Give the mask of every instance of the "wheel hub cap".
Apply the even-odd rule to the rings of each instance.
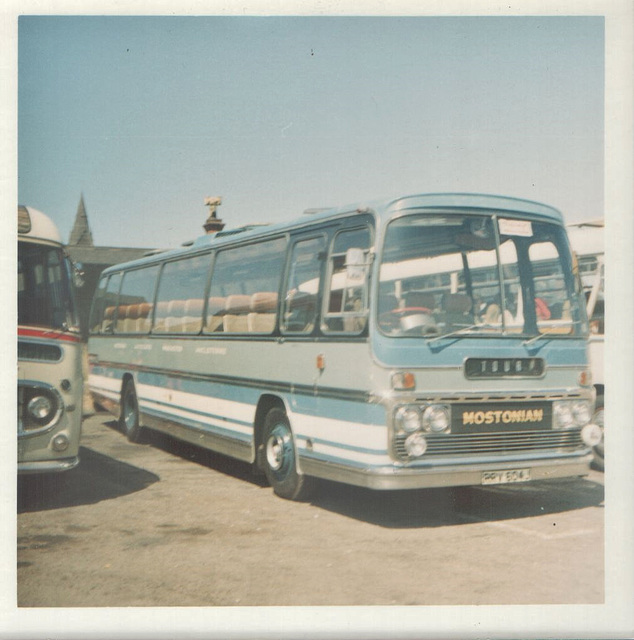
[[[266,456],[268,465],[272,470],[277,471],[281,469],[284,463],[286,455],[286,450],[289,444],[290,440],[289,436],[287,432],[276,429],[270,436],[266,445]]]

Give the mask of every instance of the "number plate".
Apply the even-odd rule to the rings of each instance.
[[[481,481],[482,485],[500,484],[526,482],[531,480],[530,469],[510,469],[512,470],[494,471],[487,471],[483,472]]]

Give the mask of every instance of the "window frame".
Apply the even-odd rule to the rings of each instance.
[[[325,269],[328,258],[329,242],[329,230],[325,228],[311,228],[308,233],[296,234],[290,237],[287,249],[287,267],[282,282],[278,323],[280,333],[285,336],[294,337],[300,337],[315,336],[320,332],[323,301],[323,293],[325,284]],[[293,272],[293,255],[296,248],[303,242],[309,242],[315,240],[323,240],[323,247],[320,252],[324,254],[320,261],[317,290],[315,294],[316,299],[312,330],[304,331],[294,331],[286,328],[284,316],[286,312],[290,278]]]
[[[364,215],[359,217],[352,217],[337,229],[333,230],[328,249],[326,260],[326,274],[324,279],[320,319],[320,333],[326,337],[347,336],[358,336],[367,335],[369,328],[372,276],[372,269],[375,253],[375,227],[373,218]],[[368,230],[369,240],[366,250],[368,259],[365,282],[363,286],[363,297],[364,305],[361,311],[341,312],[332,313],[328,311],[330,300],[331,288],[334,271],[334,258],[345,254],[333,252],[339,235],[350,232]],[[352,330],[346,330],[344,320],[358,318],[366,320],[361,328]],[[341,330],[329,329],[326,323],[328,319],[337,319],[341,319],[345,327]]]
[[[281,307],[280,300],[282,288],[285,283],[287,258],[288,258],[290,242],[288,232],[265,237],[237,244],[232,244],[215,249],[205,292],[203,315],[202,335],[208,337],[225,338],[242,337],[265,338],[279,336],[279,332]],[[233,251],[238,252],[248,247],[256,247],[279,241],[283,242],[284,246],[279,252],[282,256],[281,265],[277,282],[277,286],[274,290],[277,295],[277,300],[275,304],[275,320],[271,332],[240,330],[235,331],[211,330],[206,329],[210,322],[209,311],[209,301],[211,297],[218,261],[222,259],[222,255]],[[238,295],[253,296],[244,292],[244,286],[242,294],[226,294],[220,297],[226,298],[232,295]],[[248,281],[240,280],[241,286]],[[245,313],[240,315],[248,315],[249,311]]]
[[[101,330],[105,309],[105,305],[98,311],[98,305],[103,302],[108,284],[109,284],[110,274],[100,275],[92,302],[89,318],[89,335],[99,335],[103,333]],[[101,290],[99,285],[105,281],[105,285],[103,290]],[[102,291],[102,295],[97,295],[100,291]],[[94,329],[95,325],[99,329]]]
[[[119,277],[119,282],[116,291],[112,291],[114,302],[113,306],[114,310],[109,330],[107,331],[100,330],[99,335],[116,335],[114,330],[118,318],[119,298],[119,294],[123,278],[124,270],[118,270],[107,275],[108,281],[106,286],[104,298],[107,298],[108,288],[115,278]],[[102,326],[105,319],[105,312],[108,307],[104,305],[101,317],[102,322]]]
[[[161,262],[159,272],[156,279],[153,297],[150,335],[161,337],[168,336],[183,336],[190,337],[199,335],[203,332],[206,315],[208,293],[210,281],[214,267],[216,251],[209,250],[189,254],[181,255]],[[203,303],[200,317],[201,325],[198,331],[179,331],[157,330],[157,311],[159,302],[164,302],[158,298],[163,277],[165,270],[169,265],[194,260],[201,257],[207,257],[208,261],[201,298]]]
[[[117,312],[113,321],[113,329],[116,329],[116,323],[118,319],[118,312],[121,305],[121,296],[124,292],[123,287],[127,276],[131,274],[138,273],[145,270],[149,270],[158,267],[157,272],[154,278],[151,297],[147,301],[151,306],[151,310],[148,317],[150,321],[149,326],[147,331],[118,331],[114,330],[110,332],[115,335],[149,335],[153,326],[153,319],[155,307],[155,301],[158,281],[162,270],[162,263],[151,263],[131,269],[121,271],[121,281],[120,281],[116,308]]]

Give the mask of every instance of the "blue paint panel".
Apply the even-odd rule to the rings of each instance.
[[[136,378],[140,384],[188,393],[202,397],[215,398],[243,403],[255,407],[264,389],[260,389],[182,377],[177,377],[162,373],[139,371]],[[298,413],[360,424],[386,426],[385,407],[367,402],[356,402],[305,394],[296,395],[293,410]],[[242,442],[250,442],[252,438],[228,428],[224,428],[197,420],[176,415],[170,411],[170,407],[203,417],[219,420],[226,420],[228,424],[233,424],[250,427],[251,423],[228,418],[217,414],[146,398],[140,395],[139,399],[145,414],[168,420],[207,432],[227,436]],[[314,443],[325,445],[341,450],[343,455],[347,452],[374,455],[387,455],[386,449],[373,449],[360,446],[348,445],[333,441],[312,438],[311,434],[304,434],[297,432],[298,439],[311,438]],[[95,366],[92,373],[110,377],[122,378],[124,369]],[[344,462],[348,464],[357,464],[348,458],[325,456],[310,452],[309,456],[317,459]],[[165,408],[162,410],[145,406],[147,401]],[[358,463],[360,467],[368,466],[363,463]],[[305,455],[304,448],[301,455]]]
[[[194,394],[200,396],[232,401],[256,406],[262,393],[268,392],[265,380],[261,388],[242,386],[238,383],[226,383],[187,378],[183,376],[172,376],[165,373],[138,371],[137,378],[139,383],[151,386]],[[318,395],[295,393],[293,397],[292,411],[302,414],[372,425],[385,425],[386,421],[384,406],[362,401],[352,401],[326,397]],[[125,368],[109,368],[95,365],[92,370],[94,374],[118,379],[122,379]],[[276,393],[283,397],[288,397],[291,393]]]
[[[302,449],[300,453],[302,459],[308,459],[321,462],[339,464],[359,469],[377,469],[390,466],[382,463],[378,464],[373,464],[365,462],[356,461],[352,459],[317,453],[313,452],[309,452],[304,449]]]
[[[523,345],[524,339],[497,338],[456,337],[437,340],[432,342],[419,338],[391,338],[380,335],[377,331],[373,344],[375,353],[378,359],[387,366],[406,367],[461,366],[465,358],[500,358],[543,357],[548,365],[584,366],[588,363],[585,349],[585,338],[567,338],[541,339],[529,345]]]
[[[183,376],[172,376],[165,374],[140,371],[137,378],[140,383],[152,386],[190,393],[196,395],[234,401],[255,406],[261,394],[261,390],[230,384],[226,384],[196,379],[189,379]]]
[[[387,453],[386,449],[373,449],[350,445],[308,436],[313,443],[316,444],[320,444],[338,448],[344,450],[348,451],[374,455],[386,455]],[[307,436],[297,436],[305,439]]]
[[[385,408],[381,405],[367,402],[356,402],[327,397],[304,394],[295,394],[293,398],[293,410],[297,413],[325,418],[335,419],[370,425],[386,425],[386,420]]]

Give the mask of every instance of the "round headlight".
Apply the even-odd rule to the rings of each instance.
[[[568,428],[574,425],[574,418],[571,405],[567,402],[555,403],[554,409],[555,425],[558,428]]]
[[[594,424],[588,424],[583,427],[581,431],[581,435],[582,439],[586,445],[590,447],[594,447],[600,444],[603,440],[603,431],[598,425]]]
[[[49,398],[42,395],[32,397],[27,406],[30,414],[33,418],[39,421],[47,420],[52,414],[54,410],[53,401]]]
[[[408,433],[411,433],[421,428],[421,418],[419,409],[415,406],[402,406],[397,411],[395,417],[396,424],[399,428]]]
[[[427,448],[427,442],[424,436],[420,433],[414,433],[407,437],[405,441],[405,448],[407,452],[410,457],[417,457],[421,456],[426,452]]]
[[[572,412],[574,417],[575,423],[579,426],[583,426],[591,421],[592,415],[591,409],[589,403],[584,401],[580,401],[573,404],[572,408]]]
[[[423,411],[423,428],[427,431],[435,433],[439,433],[447,430],[450,426],[450,419],[449,410],[446,405],[430,405]]]

